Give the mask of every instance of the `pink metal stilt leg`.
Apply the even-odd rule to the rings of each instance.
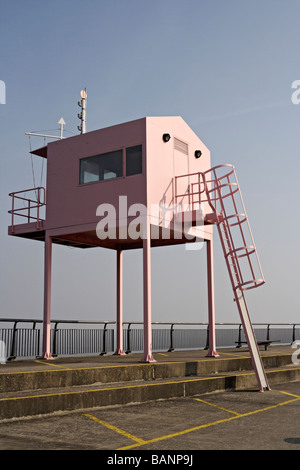
[[[123,348],[123,254],[122,250],[118,249],[117,252],[117,326],[116,324],[117,332],[116,330],[117,336],[117,347],[114,355],[125,355]]]
[[[148,219],[146,223],[147,224],[146,228],[147,232],[144,236],[143,243],[143,279],[144,301],[144,354],[141,362],[156,362],[152,354],[152,339],[151,316],[151,248],[150,225]]]
[[[52,358],[51,351],[50,339],[51,329],[51,282],[52,260],[52,239],[46,233],[45,238],[45,244],[44,267],[44,306],[43,329],[43,348],[42,357],[46,359]]]
[[[215,313],[214,290],[214,283],[213,260],[213,240],[208,240],[206,244],[207,254],[207,273],[208,295],[208,303],[209,325],[209,349],[206,357],[218,357],[219,355],[216,350],[215,329]]]

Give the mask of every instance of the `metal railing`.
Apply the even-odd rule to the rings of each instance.
[[[41,208],[46,205],[45,196],[45,187],[38,187],[25,190],[10,193],[9,195],[12,199],[12,209],[7,213],[11,214],[11,229],[14,234],[15,216],[26,218],[28,224],[32,220],[36,221],[37,229],[41,229],[43,220],[41,216]],[[16,207],[17,202],[20,204]]]
[[[114,352],[115,344],[115,331],[116,321],[87,321],[53,320],[51,331],[51,352],[53,356],[94,355],[103,355]],[[208,349],[209,333],[209,327],[206,323],[164,322],[152,322],[152,337],[153,351],[167,351],[197,349]],[[39,357],[42,352],[42,320],[30,319],[21,319],[1,318],[0,323],[12,323],[7,327],[0,327],[0,340],[6,344],[6,360],[12,360],[16,358],[22,358]],[[281,344],[291,344],[295,341],[300,339],[300,323],[253,323],[257,340],[280,340]],[[235,347],[245,340],[242,324],[238,323],[216,323],[216,339],[217,347]],[[143,322],[123,322],[123,346],[126,353],[143,351]]]

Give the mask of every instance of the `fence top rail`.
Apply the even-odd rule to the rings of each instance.
[[[91,321],[79,320],[75,320],[53,319],[50,323],[59,324],[57,323],[70,324],[108,324],[115,325],[116,321],[109,320],[97,321],[89,320]],[[35,319],[29,318],[30,319],[18,318],[0,318],[0,322],[7,323],[43,323],[43,320],[39,319]],[[175,326],[188,325],[208,326],[208,322],[152,322],[152,325],[171,325]],[[271,326],[296,326],[300,325],[300,323],[293,322],[287,323],[281,323],[271,322],[259,323],[253,322],[252,325]],[[214,324],[217,326],[240,326],[241,323],[220,322]],[[125,321],[122,325],[143,325],[143,321]]]

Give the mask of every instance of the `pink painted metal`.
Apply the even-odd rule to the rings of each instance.
[[[41,218],[40,209],[46,204],[45,199],[45,188],[41,187],[37,187],[21,191],[14,192],[9,194],[10,197],[12,197],[12,209],[8,212],[12,215],[11,222],[11,230],[14,234],[15,221],[15,217],[17,216],[26,218],[29,224],[32,220],[36,220],[36,227],[38,231],[42,226],[43,219]],[[22,201],[22,207],[16,207],[16,201]],[[24,196],[28,193],[32,193],[36,196],[28,197]],[[35,208],[37,210],[34,212]],[[26,206],[24,205],[26,202]]]
[[[152,340],[151,323],[152,319],[151,304],[151,248],[150,227],[150,223],[147,215],[144,227],[146,230],[146,236],[143,240],[143,279],[144,301],[144,353],[141,362],[156,362],[152,354]]]
[[[201,173],[197,173],[182,175],[175,178],[175,189],[178,185],[178,180],[186,180],[187,190],[185,194],[176,194],[175,198],[176,204],[183,204],[183,200],[188,198],[191,202],[192,210],[195,210],[197,205],[208,203],[210,211],[205,214],[205,223],[216,223],[221,231],[221,240],[224,251],[224,255],[234,279],[234,288],[241,288],[247,290],[257,287],[265,283],[261,267],[247,215],[237,179],[235,168],[231,165],[227,164],[217,166]],[[248,279],[245,278],[241,264],[244,258],[248,267]],[[224,170],[224,174],[218,175],[219,170]],[[240,241],[237,247],[236,240]]]
[[[192,201],[192,209],[196,196],[196,203],[200,204],[204,201],[208,202],[211,209],[215,214],[215,219],[226,263],[238,310],[240,315],[260,390],[270,389],[251,322],[245,298],[244,291],[260,286],[265,282],[263,276],[251,230],[234,168],[232,165],[219,165],[201,174],[195,175],[182,175],[178,178],[190,180],[191,176],[196,177],[197,181],[188,185],[188,194],[184,195]],[[176,200],[184,196],[181,194],[176,194]],[[249,269],[245,278],[245,268]],[[235,245],[237,238],[239,245]],[[245,261],[243,267],[241,261]],[[222,169],[223,173],[218,174]],[[213,344],[213,338],[210,343]]]
[[[46,235],[45,240],[44,268],[44,306],[43,329],[43,351],[42,356],[44,359],[48,359],[52,358],[51,351],[50,337],[51,335],[51,292],[52,254],[52,238]]]
[[[215,312],[214,289],[214,281],[213,258],[213,244],[211,240],[208,240],[206,244],[207,254],[207,271],[208,293],[208,307],[209,329],[209,349],[206,357],[218,357],[219,355],[216,349],[215,326]]]
[[[144,346],[143,362],[153,362],[151,338],[151,247],[193,242],[198,240],[187,238],[183,227],[178,231],[178,220],[188,214],[191,220],[198,223],[197,216],[201,208],[204,214],[204,222],[201,235],[207,246],[207,266],[209,334],[209,356],[216,357],[214,287],[213,264],[213,224],[217,227],[240,314],[245,320],[245,329],[249,330],[247,310],[243,295],[244,290],[256,287],[264,283],[249,224],[242,201],[240,210],[237,204],[237,196],[241,197],[233,165],[222,165],[211,168],[209,150],[184,121],[181,117],[148,117],[52,142],[33,153],[47,159],[47,176],[46,199],[44,187],[11,193],[12,201],[10,235],[43,240],[45,244],[44,325],[43,358],[51,357],[50,347],[51,289],[51,262],[52,242],[83,248],[99,246],[117,250],[117,346],[115,354],[124,354],[122,331],[123,312],[122,301],[123,289],[122,276],[123,250],[128,249],[143,248]],[[86,158],[121,150],[123,157],[123,175],[107,180],[80,184],[80,160]],[[126,177],[126,148],[142,145],[142,170],[136,174]],[[107,223],[115,237],[99,238],[96,228],[99,222],[98,207],[105,203],[115,209],[107,215]],[[131,211],[138,204],[143,205],[148,211],[143,223],[145,236],[129,237],[129,227],[139,225]],[[16,224],[15,219],[17,215],[27,218],[27,224]],[[47,198],[46,217],[43,221],[40,212]],[[164,141],[162,137],[167,132],[170,136],[169,142]],[[243,260],[248,268],[248,278],[244,273]],[[35,192],[36,198],[26,196],[31,190]],[[259,275],[254,267],[254,260],[257,260]],[[16,201],[22,201],[23,207],[16,207]],[[232,212],[228,212],[227,202],[231,203]],[[250,234],[250,243],[245,234],[246,228]],[[152,207],[159,208],[153,212]]]
[[[122,250],[118,249],[117,252],[117,323],[116,329],[117,337],[117,345],[116,350],[114,354],[117,355],[124,355],[125,353],[123,349],[123,254]]]

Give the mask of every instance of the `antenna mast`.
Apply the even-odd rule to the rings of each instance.
[[[86,102],[87,96],[86,87],[83,91],[82,89],[80,95],[81,95],[81,99],[82,100],[78,101],[78,105],[81,109],[81,111],[78,115],[78,117],[81,121],[81,123],[78,127],[78,129],[81,133],[82,134],[86,133]]]

